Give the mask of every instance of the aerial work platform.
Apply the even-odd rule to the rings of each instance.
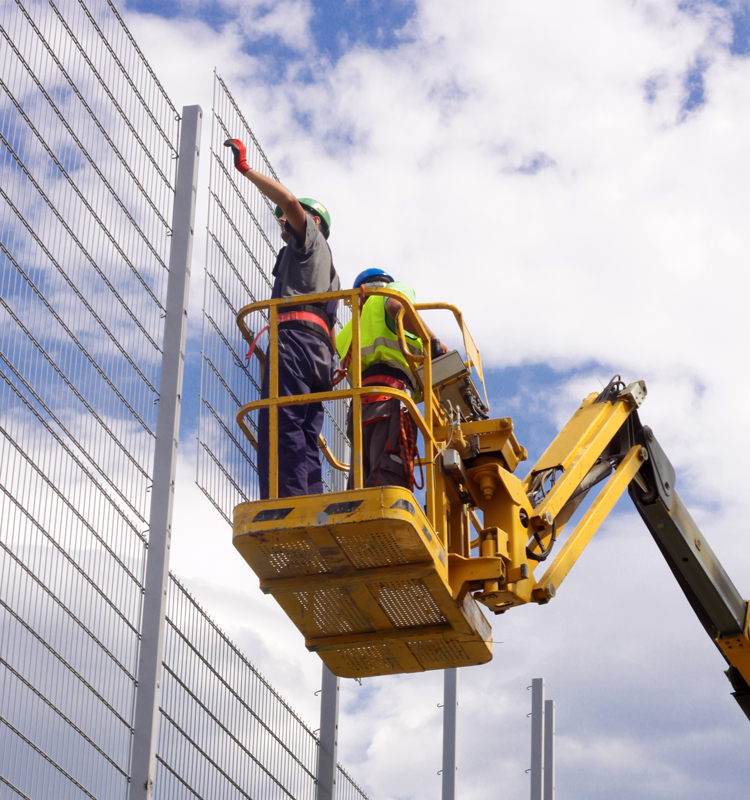
[[[317,652],[334,674],[351,678],[467,666],[487,662],[492,659],[491,629],[470,593],[454,599],[448,580],[448,553],[409,490],[393,487],[378,487],[356,491],[246,503],[235,507],[233,543],[259,578],[262,591],[273,595],[304,636],[307,649]]]
[[[676,494],[674,470],[651,431],[640,422],[638,410],[648,395],[643,380],[626,385],[617,374],[602,391],[589,394],[523,480],[513,473],[528,455],[515,437],[511,418],[490,418],[479,353],[457,307],[446,304],[414,305],[393,289],[382,287],[309,296],[309,303],[340,299],[353,310],[349,387],[310,395],[278,396],[278,375],[270,371],[269,398],[250,401],[236,413],[240,429],[255,446],[252,414],[265,407],[269,413],[269,499],[243,503],[234,509],[233,543],[260,580],[261,590],[274,596],[304,637],[306,648],[317,653],[335,675],[354,678],[478,665],[492,659],[492,635],[485,613],[499,615],[524,604],[547,605],[626,489],[702,624],[726,660],[736,700],[750,718],[750,604],[743,600]],[[278,414],[283,406],[347,399],[351,404],[351,465],[338,462],[321,438],[319,446],[332,467],[346,474],[353,488],[344,492],[279,498]],[[362,406],[372,395],[396,398],[419,430],[419,453],[401,451],[402,463],[417,464],[424,477],[424,494],[393,486],[364,487]],[[395,321],[400,347],[418,388],[414,395],[388,386],[367,386],[362,382],[360,313],[368,295],[396,297],[403,306]],[[425,342],[429,337],[418,312],[438,309],[452,312],[462,334],[464,356],[457,350],[433,359],[429,347],[418,357],[405,344],[404,317]],[[293,297],[253,303],[239,311],[238,324],[249,343],[255,338],[246,321],[254,314],[260,326],[269,322],[269,365],[277,363],[279,310],[298,301]]]

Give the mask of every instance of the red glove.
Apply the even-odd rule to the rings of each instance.
[[[250,168],[246,158],[247,154],[246,147],[239,139],[227,139],[223,145],[232,149],[236,169],[244,175]]]

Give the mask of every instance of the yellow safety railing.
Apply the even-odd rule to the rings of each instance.
[[[339,299],[352,309],[351,358],[348,375],[350,387],[302,395],[280,397],[278,391],[278,372],[272,368],[269,378],[269,397],[245,404],[237,413],[237,423],[255,447],[256,439],[248,425],[247,418],[251,412],[265,408],[269,410],[269,499],[278,498],[278,409],[283,406],[331,401],[352,398],[352,466],[354,490],[363,488],[362,445],[362,398],[372,395],[384,395],[401,401],[423,436],[425,452],[420,460],[425,472],[426,512],[431,524],[438,530],[443,528],[435,524],[444,511],[440,506],[442,476],[435,463],[445,443],[435,439],[435,428],[447,429],[447,418],[432,387],[432,363],[428,334],[417,311],[439,309],[452,311],[461,330],[467,355],[466,366],[475,368],[485,389],[479,353],[458,309],[448,304],[428,304],[414,305],[401,293],[391,289],[378,287],[369,289],[354,289],[303,296],[305,304],[323,303]],[[396,298],[402,305],[397,320],[397,332],[402,349],[413,372],[423,391],[424,413],[420,412],[414,399],[406,392],[386,386],[362,386],[360,314],[365,300],[372,295]],[[278,364],[278,316],[285,306],[300,305],[300,296],[254,302],[243,307],[237,314],[237,323],[245,339],[250,343],[256,338],[246,322],[253,313],[268,310],[269,344],[265,364]],[[406,318],[425,344],[423,356],[413,356],[406,345],[404,326]],[[340,469],[346,466],[327,455],[328,462]],[[424,379],[420,382],[417,372],[417,361],[421,362]],[[324,455],[327,448],[323,439]]]
[[[453,313],[462,335],[464,347],[467,358],[465,363],[468,368],[474,367],[481,382],[484,396],[484,405],[488,409],[488,401],[479,351],[468,328],[465,323],[462,312],[455,305],[444,303],[426,303],[415,305],[416,311],[431,310],[446,310]]]

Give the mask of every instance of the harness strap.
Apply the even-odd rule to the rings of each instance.
[[[328,326],[320,316],[312,312],[296,311],[278,314],[277,319],[279,324],[290,321],[300,321],[311,322],[318,325],[323,328],[330,337],[331,333]],[[250,359],[261,335],[271,327],[267,324],[254,338],[245,357],[246,361]]]
[[[407,387],[405,381],[399,380],[390,376],[384,375],[371,375],[362,380],[363,386],[374,385],[384,385],[397,390],[404,391],[410,390],[410,387]],[[397,399],[387,395],[371,395],[362,398],[362,405],[366,404],[390,400]]]
[[[291,311],[293,312],[280,313],[277,318],[279,324],[290,321],[302,321],[311,322],[320,326],[329,334],[330,330],[329,327],[320,315],[311,312],[301,311]]]
[[[412,421],[405,409],[401,407],[400,412],[400,438],[399,443],[407,481],[409,490],[413,491],[415,487],[419,490],[423,489],[425,485],[425,477],[421,460],[419,461],[421,485],[417,484],[414,472],[414,461],[419,458],[418,449]]]
[[[270,325],[267,325],[259,331],[253,339],[251,343],[248,351],[245,357],[246,361],[251,358],[254,351],[257,343],[260,337],[263,333],[269,329]]]

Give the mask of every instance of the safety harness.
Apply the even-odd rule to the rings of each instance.
[[[301,321],[313,323],[323,328],[328,336],[332,340],[335,350],[335,341],[333,341],[333,335],[331,330],[322,317],[315,313],[302,311],[295,311],[278,314],[277,319],[279,324],[292,321]],[[270,325],[266,325],[256,334],[251,343],[245,359],[250,360],[260,336],[269,329]]]

